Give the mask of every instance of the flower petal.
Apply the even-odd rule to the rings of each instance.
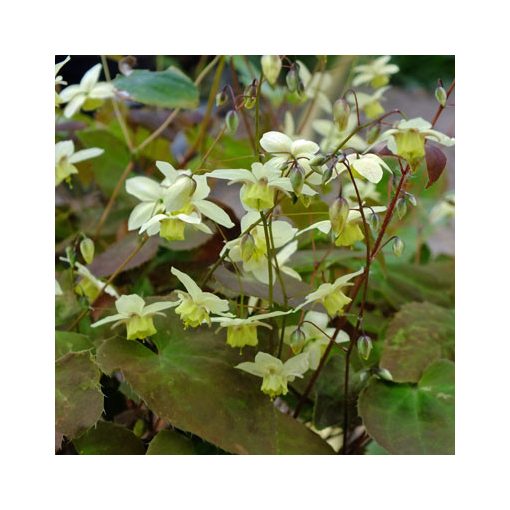
[[[113,314],[115,315],[108,316],[92,324],[91,323],[91,327],[96,327],[112,322],[125,319],[127,318],[127,316],[123,314]]]
[[[120,314],[129,315],[133,314],[142,315],[145,302],[141,297],[136,294],[131,294],[129,295],[122,295],[115,303],[117,310]]]
[[[273,153],[291,153],[292,143],[292,139],[283,133],[275,131],[271,131],[264,134],[260,140],[260,145],[266,152]]]
[[[193,205],[203,214],[207,217],[211,219],[218,224],[224,226],[231,229],[234,225],[229,216],[222,208],[212,202],[204,200],[199,200],[197,201],[193,201]]]
[[[102,64],[98,63],[86,72],[82,78],[80,82],[80,86],[83,91],[90,91],[98,81],[100,73],[102,69]]]
[[[153,180],[146,177],[139,176],[130,178],[126,182],[126,191],[140,200],[154,202],[160,199],[164,191],[160,184]]]
[[[103,154],[105,149],[99,148],[90,148],[88,149],[80,150],[73,154],[68,160],[71,163],[77,163],[85,160],[94,158]]]
[[[78,112],[85,101],[86,97],[85,94],[80,93],[75,96],[71,100],[66,106],[63,113],[66,118],[70,118],[77,112]],[[62,97],[62,94],[59,95]]]
[[[180,301],[173,302],[169,301],[165,302],[158,302],[150,304],[144,307],[143,312],[144,316],[148,315],[152,315],[163,310],[165,310],[176,306],[180,304]]]
[[[150,220],[152,215],[155,211],[156,202],[142,202],[136,206],[132,211],[129,217],[128,222],[128,230],[135,230],[141,227],[142,225]]]
[[[179,280],[184,286],[192,298],[195,302],[199,300],[202,296],[202,291],[196,283],[191,277],[184,273],[173,267],[171,269],[171,273],[179,279]]]

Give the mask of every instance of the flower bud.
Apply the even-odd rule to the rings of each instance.
[[[256,249],[256,245],[253,237],[250,233],[246,233],[242,238],[240,243],[241,257],[243,261],[247,261],[251,258],[254,253]]]
[[[441,85],[437,87],[435,91],[435,95],[436,99],[440,105],[444,108],[446,104],[447,99],[447,95],[445,89]]]
[[[380,223],[380,221],[379,216],[375,213],[372,212],[369,216],[368,221],[369,224],[371,228],[374,232],[378,231]]]
[[[226,87],[224,87],[216,96],[216,106],[219,107],[226,103],[228,99],[227,93],[226,91]]]
[[[406,192],[405,193],[405,197],[407,202],[416,207],[417,206],[417,202],[416,198],[413,194]]]
[[[299,195],[302,191],[305,179],[305,174],[304,170],[301,166],[297,165],[292,167],[289,174],[289,179],[291,183],[293,190],[296,195]]]
[[[358,352],[361,358],[365,360],[367,360],[369,357],[373,347],[372,341],[370,337],[366,335],[362,335],[358,338],[357,342],[357,346]]]
[[[311,169],[318,173],[322,173],[321,170],[322,165],[326,162],[326,157],[322,155],[319,154],[314,156],[308,162]]]
[[[398,257],[400,257],[403,252],[405,246],[403,241],[398,237],[395,237],[392,245],[393,253]]]
[[[95,248],[94,243],[89,237],[85,237],[80,243],[80,251],[83,258],[87,264],[91,264],[94,258],[94,254]]]
[[[255,79],[251,84],[246,87],[244,95],[244,107],[247,109],[251,109],[255,106],[256,102],[257,94],[257,83]]]
[[[282,65],[280,57],[276,55],[265,55],[261,57],[261,64],[263,73],[267,80],[273,86],[276,82],[280,73]]]
[[[225,123],[227,131],[231,134],[235,134],[237,130],[239,124],[239,120],[237,112],[234,110],[230,110],[226,115],[225,119]]]
[[[299,83],[300,80],[297,72],[295,67],[293,66],[288,72],[286,76],[286,81],[288,89],[290,92],[294,92],[298,91]]]
[[[290,346],[294,354],[299,354],[302,350],[305,344],[306,338],[305,334],[302,330],[301,327],[297,327],[292,333],[290,337]]]
[[[388,381],[393,381],[393,378],[391,374],[387,369],[383,368],[379,368],[377,371],[377,376],[382,379]]]
[[[350,107],[348,103],[345,99],[341,98],[336,101],[333,106],[333,116],[336,123],[340,131],[344,131],[347,127],[350,115],[350,111],[351,111]]]
[[[342,197],[335,200],[329,209],[329,217],[331,222],[332,230],[335,234],[337,236],[341,234],[346,224],[349,211],[349,205],[346,199]]]
[[[327,184],[332,177],[333,175],[333,167],[329,167],[323,172],[322,177],[322,185],[323,185]]]
[[[396,207],[396,211],[400,219],[403,219],[407,212],[407,201],[402,197],[397,200]]]

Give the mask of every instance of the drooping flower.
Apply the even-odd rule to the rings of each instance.
[[[400,156],[410,163],[411,168],[416,168],[425,156],[425,140],[430,140],[448,147],[454,145],[455,140],[436,130],[432,129],[431,123],[420,117],[408,120],[402,120],[396,123],[394,127],[383,133],[378,141],[386,140],[388,148],[395,154]]]
[[[384,93],[391,87],[381,87],[376,90],[373,94],[369,94],[362,92],[357,92],[357,101],[359,109],[364,111],[365,114],[368,119],[374,119],[382,115],[385,111],[381,104],[384,99],[383,97]],[[355,101],[354,97],[349,96],[348,100],[351,104],[355,105]]]
[[[111,83],[103,82],[99,82],[99,76],[102,68],[102,64],[96,64],[84,74],[79,84],[70,85],[60,92],[60,100],[67,105],[64,110],[64,116],[70,118],[81,109],[88,111],[97,109],[102,104],[105,99],[113,97],[115,89]]]
[[[331,114],[332,108],[331,102],[328,96],[328,92],[333,84],[333,79],[330,73],[326,72],[327,71],[311,73],[303,62],[298,60],[299,75],[304,87],[304,93],[307,98],[312,100],[316,97],[317,104],[321,109]]]
[[[229,250],[229,259],[234,262],[242,262],[244,271],[251,274],[258,280],[264,283],[268,283],[268,272],[267,247],[263,225],[258,224],[247,233],[237,239],[227,242],[223,250]],[[272,228],[274,244],[275,249],[281,248],[289,243],[298,231],[288,222],[280,220],[276,220],[272,222]],[[241,220],[241,231],[244,232],[260,218],[259,213],[252,211],[246,214]],[[277,254],[278,264],[282,263],[281,271],[289,273],[288,268],[283,268],[283,265],[293,252],[284,251]]]
[[[309,310],[304,316],[303,321],[300,325],[289,326],[285,330],[284,342],[290,346],[294,354],[304,352],[308,354],[310,369],[316,370],[320,362],[320,360],[329,342],[335,331],[335,328],[328,328],[329,318],[327,314],[320,312]],[[304,341],[302,345],[296,347],[292,345],[292,337],[294,333],[298,328],[303,333]],[[345,331],[340,330],[335,340],[335,343],[343,343],[349,341],[349,337]]]
[[[293,381],[297,377],[301,377],[309,368],[308,354],[304,353],[288,359],[285,363],[265,352],[259,352],[255,357],[255,362],[245,362],[238,364],[235,368],[242,370],[250,374],[263,378],[261,389],[262,392],[268,395],[273,399],[277,396],[287,394],[288,390],[287,383]]]
[[[306,181],[310,184],[317,185],[321,183],[321,176],[317,173],[313,172],[308,161],[312,160],[319,150],[319,146],[315,142],[302,139],[298,139],[294,140],[284,133],[273,131],[263,133],[260,143],[261,147],[272,156],[270,163],[277,169],[283,168],[284,175],[288,174],[290,169],[286,165],[290,163],[298,164],[304,171],[306,177]],[[309,188],[305,194],[312,195],[314,191]]]
[[[76,271],[82,278],[77,284],[75,288],[76,293],[86,296],[90,302],[94,301],[98,296],[103,288],[105,283],[93,275],[88,268],[84,266],[80,263],[76,261],[75,265]],[[105,289],[104,292],[116,298],[120,297],[113,285],[108,285]]]
[[[320,285],[317,290],[307,295],[304,302],[296,307],[295,310],[298,310],[307,305],[314,302],[320,302],[324,307],[330,316],[341,315],[344,307],[352,301],[351,299],[342,292],[343,288],[351,285],[350,280],[363,273],[364,269],[362,267],[359,271],[345,275],[339,278],[333,283],[325,283]]]
[[[320,146],[322,151],[327,152],[335,150],[341,142],[342,142],[353,132],[357,125],[357,118],[355,113],[351,113],[348,120],[347,126],[344,130],[340,130],[336,122],[325,119],[317,119],[312,122],[312,128],[323,137]],[[343,149],[350,148],[362,153],[368,146],[365,140],[355,133],[354,135],[350,137],[342,148]]]
[[[61,62],[56,64],[55,65],[55,87],[60,86],[67,85],[67,82],[64,81],[62,76],[58,75],[58,74],[63,66],[70,60],[70,56],[69,56]],[[62,103],[62,101],[57,91],[55,91],[55,105],[57,106]]]
[[[91,148],[82,150],[75,152],[74,142],[72,140],[68,140],[55,143],[55,185],[59,184],[64,180],[68,178],[73,174],[77,174],[78,170],[75,166],[75,164],[101,155],[105,151],[100,148]]]
[[[211,322],[218,322],[221,328],[227,328],[227,344],[234,348],[242,348],[245,346],[256,346],[258,343],[257,326],[265,327],[272,330],[272,326],[262,321],[265,319],[283,315],[293,312],[275,311],[269,313],[254,315],[244,318],[215,317],[211,318]]]
[[[379,88],[388,84],[389,82],[390,75],[397,73],[399,69],[397,65],[388,63],[392,57],[389,56],[382,56],[373,61],[368,64],[360,65],[354,67],[354,72],[357,74],[352,81],[352,85],[356,87],[363,84],[368,83],[374,88]]]
[[[225,316],[233,316],[228,312],[229,306],[228,301],[220,298],[209,292],[203,292],[191,277],[173,267],[171,269],[172,274],[177,277],[187,290],[187,292],[179,290],[175,291],[180,299],[174,304],[178,305],[175,311],[184,323],[184,327],[197,327],[204,323],[211,324],[210,313]]]
[[[274,203],[274,192],[278,190],[288,193],[293,191],[292,185],[287,177],[282,177],[279,169],[275,167],[274,162],[270,161],[263,164],[258,162],[251,164],[251,171],[246,169],[219,169],[207,174],[205,176],[228,180],[230,185],[236,182],[243,183],[240,194],[241,200],[245,207],[249,210],[255,210],[262,211],[273,207]],[[308,195],[313,195],[317,193],[305,184],[301,193]]]
[[[383,170],[387,170],[391,174],[392,172],[389,166],[378,156],[372,153],[360,154],[353,153],[346,156],[346,161],[352,171],[354,177],[362,177],[372,183],[377,184],[383,178]],[[347,171],[347,165],[341,161],[338,161],[334,168],[333,178]]]
[[[141,233],[146,231],[150,235],[160,234],[164,238],[168,240],[183,240],[185,227],[187,224],[198,230],[211,234],[211,229],[202,222],[204,216],[223,226],[230,228],[234,226],[227,213],[214,203],[204,199],[211,193],[205,176],[197,175],[192,175],[190,170],[177,170],[167,162],[159,161],[155,164],[165,177],[160,184],[146,177],[136,177],[129,179],[126,183],[126,191],[143,201],[131,213],[128,224],[130,230],[139,228]]]
[[[362,219],[360,211],[352,208],[348,214],[347,219],[340,232],[333,231],[336,246],[351,246],[356,242],[364,239],[364,233],[362,229]],[[299,231],[296,235],[296,237],[312,229],[317,229],[325,234],[329,234],[332,230],[331,220],[324,220],[313,224]],[[364,207],[363,209],[366,219],[368,215],[385,211],[387,207],[381,206],[375,206],[371,207]]]
[[[143,339],[153,335],[157,332],[153,322],[154,315],[163,315],[162,311],[170,308],[176,306],[176,302],[156,302],[145,306],[145,301],[139,296],[134,294],[122,296],[116,300],[115,305],[118,313],[104,318],[92,324],[92,327],[97,327],[111,322],[115,322],[114,327],[125,323],[127,330],[127,340]]]

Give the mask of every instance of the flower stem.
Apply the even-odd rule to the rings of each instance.
[[[265,237],[267,254],[268,266],[269,293],[269,308],[271,309],[273,305],[273,282],[272,261],[271,259],[272,255],[267,218],[262,211],[261,214],[260,212],[263,225],[264,233]]]

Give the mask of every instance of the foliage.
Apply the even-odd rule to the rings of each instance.
[[[55,340],[56,376],[56,452],[86,455],[315,454],[454,454],[454,254],[433,252],[431,240],[439,229],[448,229],[454,212],[454,197],[446,188],[447,157],[443,149],[454,145],[454,139],[434,128],[446,108],[454,85],[437,91],[437,113],[432,119],[406,118],[404,112],[384,111],[384,96],[400,67],[388,57],[297,57],[275,56],[202,58],[196,69],[178,69],[179,59],[157,58],[157,69],[139,69],[133,57],[105,58],[84,73],[79,84],[65,84],[66,66],[73,65],[74,58],[56,63],[56,243]]]

